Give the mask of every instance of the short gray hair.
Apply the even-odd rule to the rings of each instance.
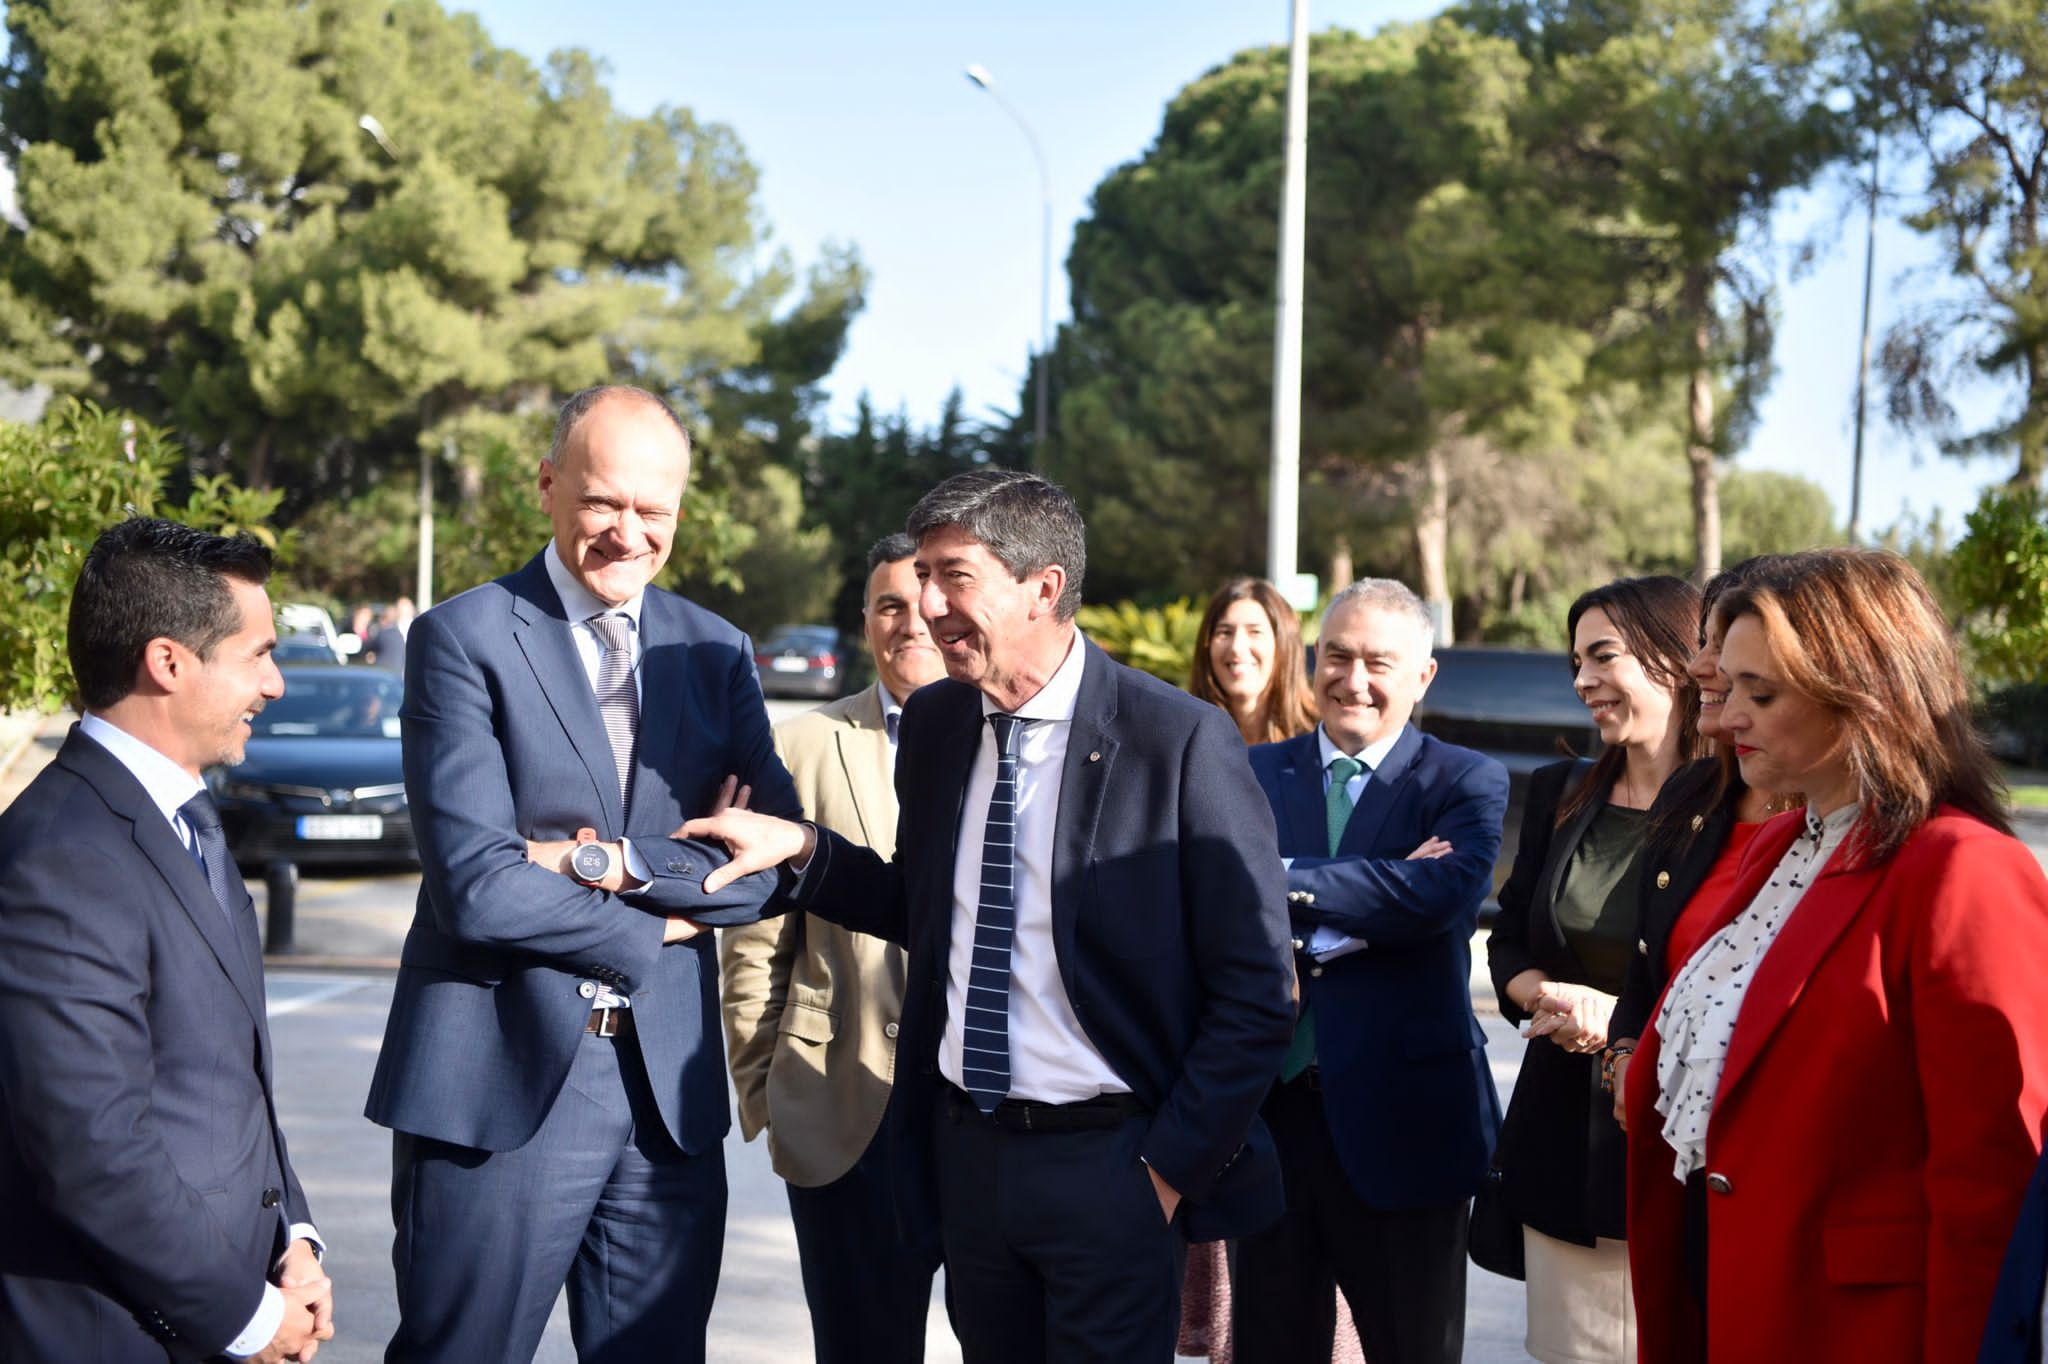
[[[606,399],[617,398],[655,407],[668,418],[683,439],[686,456],[691,453],[691,441],[688,429],[674,408],[662,397],[645,389],[628,385],[597,385],[577,392],[564,403],[559,412],[550,447],[544,457],[547,463],[559,468],[575,428],[586,415]]]
[[[960,473],[942,482],[913,506],[905,530],[919,544],[932,531],[951,525],[982,545],[1019,581],[1056,563],[1065,571],[1065,585],[1055,608],[1058,620],[1071,621],[1079,607],[1085,570],[1085,526],[1076,505],[1064,490],[1041,476],[1007,469],[989,468]]]
[[[1398,580],[1387,578],[1365,578],[1354,582],[1337,592],[1326,606],[1321,619],[1324,633],[1332,616],[1342,607],[1361,605],[1408,616],[1414,622],[1421,637],[1425,656],[1433,652],[1436,635],[1436,620],[1426,604],[1412,589]]]

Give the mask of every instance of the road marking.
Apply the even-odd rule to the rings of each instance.
[[[362,977],[273,973],[266,976],[267,1016],[276,1017],[331,999],[370,984],[368,978]]]

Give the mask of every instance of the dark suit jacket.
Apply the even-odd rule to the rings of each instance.
[[[311,1220],[275,1117],[260,951],[253,909],[246,897],[232,925],[174,830],[135,778],[102,746],[74,730],[58,755],[0,819],[0,1359],[128,1361],[201,1358],[217,1352],[248,1326],[291,1223]]]
[[[1721,855],[1736,821],[1736,809],[1744,789],[1732,781],[1718,802],[1709,807],[1690,795],[1718,764],[1718,758],[1700,759],[1668,781],[1649,811],[1651,834],[1645,844],[1639,870],[1640,927],[1637,948],[1610,1022],[1610,1038],[1639,1038],[1650,1023],[1668,980],[1664,959],[1673,927]],[[1656,831],[1660,822],[1675,817],[1679,826],[1670,836],[1660,837]],[[1689,818],[1682,808],[1673,816],[1670,808],[1688,803],[1701,806]]]
[[[1316,731],[1249,750],[1253,770],[1276,816],[1298,936],[1324,924],[1365,941],[1368,947],[1324,964],[1302,963],[1305,998],[1314,1008],[1317,1054],[1328,1121],[1341,1164],[1359,1196],[1376,1209],[1414,1209],[1453,1203],[1473,1195],[1486,1172],[1500,1116],[1499,1102],[1470,1000],[1470,939],[1491,880],[1508,794],[1506,769],[1492,759],[1424,734],[1410,726],[1366,783],[1333,857],[1329,855],[1323,777]],[[1431,834],[1451,842],[1453,854],[1438,860],[1403,860]]]
[[[570,1068],[599,981],[631,994],[636,1036],[662,1116],[679,1146],[692,1154],[718,1142],[729,1126],[710,934],[664,948],[663,915],[677,913],[714,926],[756,920],[776,881],[762,872],[706,897],[702,877],[725,859],[722,849],[666,837],[687,818],[707,813],[726,773],[753,787],[752,808],[795,818],[796,794],[774,750],[747,638],[719,618],[670,593],[649,587],[642,606],[641,716],[631,808],[623,811],[607,735],[558,596],[538,555],[518,572],[458,596],[417,618],[410,636],[402,724],[409,805],[422,856],[422,885],[367,1106],[370,1120],[397,1130],[479,1149],[514,1150],[538,1129]],[[527,862],[524,840],[567,839],[587,825],[607,840],[627,836],[655,878],[643,895],[614,897]]]
[[[1177,1223],[1192,1240],[1242,1235],[1267,1225],[1283,1208],[1278,1168],[1257,1108],[1284,1055],[1292,1025],[1283,880],[1269,817],[1246,765],[1242,743],[1225,712],[1116,662],[1084,640],[1087,654],[1063,773],[1053,860],[1052,914],[1061,977],[1079,1023],[1114,1071],[1154,1114],[1141,1154],[1188,1202]],[[904,708],[896,773],[899,807],[897,854],[892,863],[826,830],[796,898],[824,918],[908,946],[909,970],[899,1054],[899,1095],[926,1110],[938,1088],[937,1054],[944,1031],[956,847],[965,790],[985,725],[979,690],[947,679],[916,691]],[[915,1117],[903,1127],[915,1139],[929,1132],[930,1122]]]
[[[1621,1238],[1625,1233],[1625,1138],[1613,1115],[1612,1097],[1599,1087],[1600,1057],[1572,1053],[1543,1038],[1528,1042],[1496,1154],[1508,1202],[1524,1223],[1551,1237],[1590,1246],[1597,1237]],[[1569,759],[1541,769],[1532,776],[1515,864],[1499,895],[1500,910],[1489,940],[1489,965],[1504,1018],[1519,1025],[1529,1017],[1506,996],[1505,984],[1524,969],[1539,968],[1556,980],[1584,982],[1584,970],[1556,920],[1555,901],[1580,842],[1605,803],[1604,789],[1561,828],[1556,825],[1558,809],[1589,764]]]
[[[1978,1360],[1980,1364],[2039,1364],[2043,1357],[2042,1322],[2044,1283],[2048,1283],[2048,1157],[2038,1161],[2010,1243],[1997,1285]]]

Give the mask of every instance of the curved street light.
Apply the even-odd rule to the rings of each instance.
[[[1044,451],[1048,427],[1050,339],[1049,310],[1051,232],[1052,212],[1049,171],[1041,145],[1029,124],[996,87],[988,70],[979,64],[969,64],[963,73],[973,85],[989,94],[1026,137],[1035,161],[1040,182],[1042,217],[1041,230],[1040,333],[1036,370],[1033,456],[1036,460]]]

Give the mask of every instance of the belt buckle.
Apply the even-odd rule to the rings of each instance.
[[[595,1035],[606,1038],[613,1038],[618,1034],[622,1020],[623,1009],[615,1006],[599,1006],[593,1008],[586,1030]]]

